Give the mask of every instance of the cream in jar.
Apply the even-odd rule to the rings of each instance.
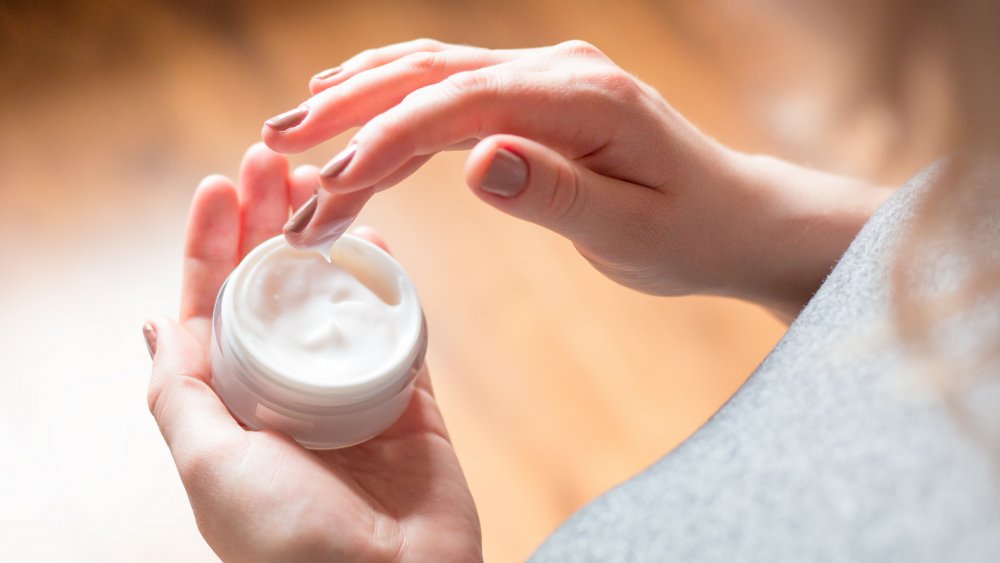
[[[334,244],[328,258],[316,252],[293,249],[281,236],[268,240],[248,254],[224,284],[216,304],[212,346],[213,386],[234,415],[252,429],[273,428],[286,433],[308,448],[332,448],[348,446],[369,439],[392,424],[407,406],[426,348],[426,327],[415,289],[400,265],[384,251],[360,237],[345,235]]]

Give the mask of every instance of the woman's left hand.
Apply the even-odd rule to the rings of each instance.
[[[469,561],[481,559],[481,535],[475,506],[434,398],[426,366],[417,377],[417,389],[405,413],[391,428],[368,442],[341,450],[309,451],[278,431],[247,431],[237,423],[210,386],[209,344],[214,303],[221,284],[243,256],[259,243],[279,233],[290,212],[313,193],[317,169],[305,166],[290,173],[286,159],[260,144],[251,148],[244,159],[239,187],[223,176],[209,176],[198,187],[191,209],[184,258],[184,275],[179,323],[165,318],[152,319],[143,329],[154,359],[148,397],[150,408],[169,447],[188,495],[202,536],[224,561]],[[371,230],[358,233],[384,248],[386,244]]]

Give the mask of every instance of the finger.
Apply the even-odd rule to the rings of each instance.
[[[338,66],[320,72],[313,76],[309,86],[311,94],[315,95],[333,86],[343,83],[353,77],[366,71],[380,67],[416,53],[436,53],[455,50],[480,51],[484,57],[492,58],[498,62],[512,60],[537,52],[539,48],[517,49],[486,49],[468,46],[443,43],[432,39],[418,39],[362,52]]]
[[[466,182],[483,201],[513,216],[533,222],[565,236],[582,247],[600,250],[610,245],[618,244],[624,237],[635,236],[634,229],[642,229],[652,210],[660,208],[664,195],[652,189],[600,175],[537,142],[510,135],[496,135],[483,140],[470,154],[466,167]]]
[[[309,201],[302,206],[284,228],[285,239],[295,247],[305,249],[328,246],[334,242],[352,223],[370,196],[381,187],[376,186],[360,192],[332,193],[326,190],[320,190],[316,193],[317,201]],[[389,186],[410,175],[430,158],[430,155],[413,158],[385,180]]]
[[[343,194],[336,194],[320,189],[315,196],[316,200],[309,200],[288,222],[282,230],[287,242],[296,248],[328,250],[330,245],[348,229],[374,191],[372,188]]]
[[[430,159],[433,155],[428,155],[419,156],[413,157],[394,172],[382,180],[373,187],[374,191],[377,192],[395,185],[411,175]]]
[[[311,165],[302,165],[294,169],[291,173],[288,180],[289,192],[289,201],[292,209],[296,210],[302,207],[310,197],[315,194],[319,186],[318,177],[318,167]]]
[[[378,67],[407,55],[418,52],[438,52],[455,46],[428,38],[420,38],[412,40],[363,51],[355,55],[338,66],[319,72],[311,78],[309,87],[312,94],[316,94],[353,76],[367,70]]]
[[[356,235],[369,241],[391,255],[391,251],[387,243],[380,233],[372,227],[363,225],[352,228],[351,232]]]
[[[239,204],[236,189],[231,180],[223,176],[213,175],[204,179],[196,190],[191,206],[186,235],[180,314],[181,322],[198,317],[211,318],[217,293],[223,282],[238,262],[240,229]]]
[[[289,174],[287,159],[282,155],[273,152],[262,143],[256,143],[249,148],[245,154],[241,166],[239,193],[241,221],[240,236],[240,257],[245,255],[263,241],[281,232],[282,227],[287,220],[289,207],[287,182]]]
[[[437,52],[418,52],[356,75],[336,86],[322,91],[300,105],[308,112],[292,126],[286,126],[284,121],[275,122],[276,117],[266,122],[262,130],[262,138],[267,145],[281,152],[300,152],[327,140],[351,128],[365,123],[375,116],[400,103],[408,94],[425,86],[437,83],[455,73],[505,62],[498,53],[482,49],[463,48]]]
[[[244,433],[210,386],[210,368],[204,348],[176,323],[166,318],[157,318],[150,321],[155,339],[155,352],[148,394],[149,407],[185,481],[193,477],[208,464],[222,459],[225,453],[245,439]]]
[[[321,181],[327,190],[343,192],[374,186],[385,186],[384,180],[412,157],[431,154],[463,142],[501,132],[544,140],[549,146],[574,158],[598,151],[610,140],[615,119],[614,108],[603,95],[576,97],[565,92],[565,79],[552,73],[512,72],[501,66],[453,75],[443,82],[423,88],[390,109],[374,118],[361,128],[349,145],[354,150],[346,164],[342,152],[321,170]],[[604,120],[605,125],[594,124],[594,120]]]

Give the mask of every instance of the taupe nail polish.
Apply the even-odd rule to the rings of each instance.
[[[501,148],[495,154],[482,180],[481,189],[487,192],[504,197],[514,197],[526,188],[528,176],[527,164],[521,157],[506,149]]]
[[[143,336],[151,359],[155,358],[157,343],[157,336],[155,328],[151,323],[145,323],[142,328]]]
[[[324,80],[330,78],[334,76],[342,71],[342,66],[337,66],[332,68],[327,69],[313,76],[314,79],[319,80]]]
[[[335,177],[339,174],[347,167],[357,151],[357,145],[351,145],[345,149],[326,164],[319,174],[322,178],[331,179]]]
[[[297,210],[283,228],[284,233],[289,234],[297,234],[302,232],[310,222],[317,208],[318,200],[318,194],[314,194],[310,199]]]
[[[265,125],[277,131],[283,131],[293,127],[301,123],[305,119],[310,109],[304,105],[294,109],[278,115],[265,121]]]

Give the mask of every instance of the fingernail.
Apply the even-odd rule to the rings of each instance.
[[[319,176],[325,179],[332,179],[342,172],[349,164],[355,154],[357,149],[357,145],[351,145],[345,149],[326,164],[320,172]]]
[[[482,181],[481,189],[487,192],[504,197],[512,197],[520,193],[526,186],[528,174],[527,164],[521,157],[506,149],[501,148],[495,154],[486,172]]]
[[[143,336],[151,359],[155,358],[157,343],[157,336],[155,328],[151,323],[145,323],[142,328]]]
[[[318,194],[314,194],[310,199],[297,210],[283,228],[284,233],[289,234],[297,234],[302,232],[309,223],[317,208],[318,198]]]
[[[308,106],[301,106],[266,120],[265,125],[277,131],[284,131],[301,123],[308,114],[309,110]]]
[[[335,66],[337,67],[330,68],[314,75],[312,79],[320,80],[324,80],[332,77],[342,71],[342,66]]]

